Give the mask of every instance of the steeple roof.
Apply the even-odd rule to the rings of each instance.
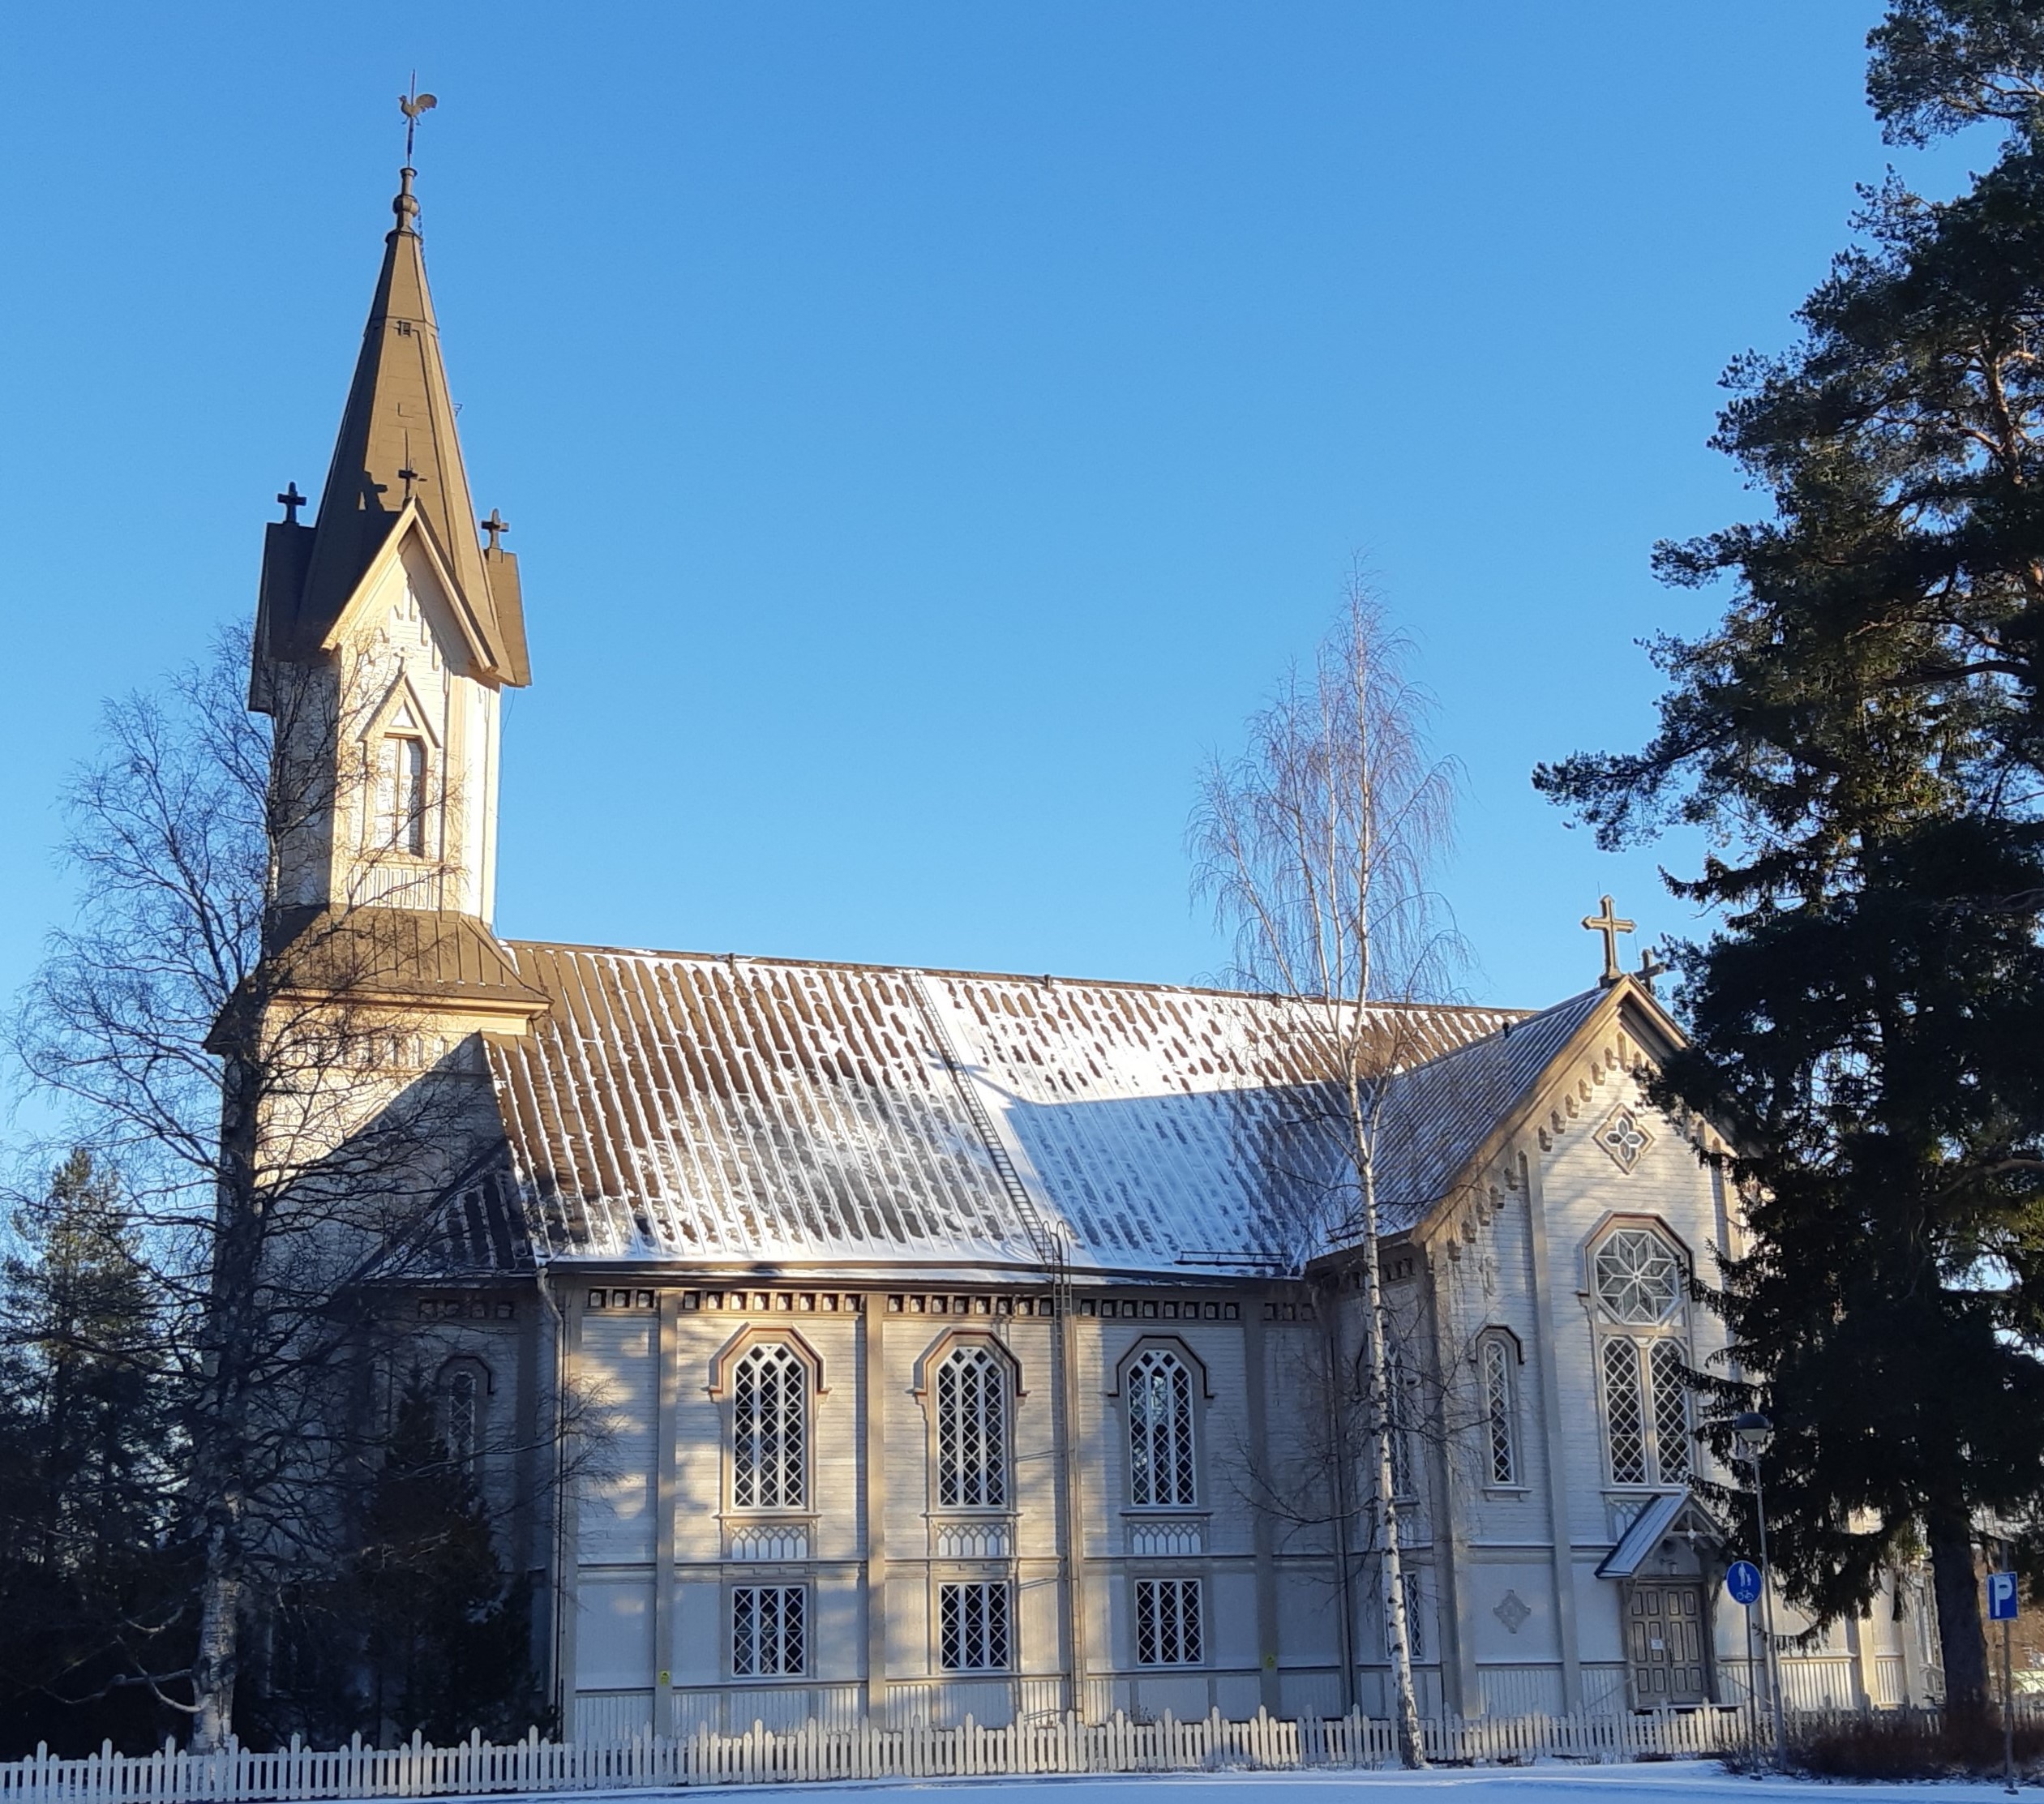
[[[516,687],[530,680],[516,560],[508,551],[482,550],[424,267],[412,169],[405,168],[393,206],[397,224],[389,235],[315,525],[277,522],[268,528],[258,655],[299,660],[317,656],[365,575],[401,523],[408,502],[457,593],[454,605],[474,623],[488,668],[476,673]]]

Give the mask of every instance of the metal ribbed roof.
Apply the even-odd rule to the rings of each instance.
[[[594,949],[507,941],[521,979],[553,1004],[526,1035],[489,1041],[512,1162],[545,1258],[659,1259],[701,1266],[1043,1266],[1055,1245],[1075,1270],[1101,1272],[1253,1271],[1291,1266],[1332,1222],[1322,1197],[1336,1165],[1327,1092],[1306,1064],[1293,1005],[1260,996],[1166,987]],[[1598,999],[1594,993],[1544,1015],[1451,1006],[1382,1011],[1413,1071],[1395,1085],[1384,1123],[1384,1163],[1399,1163],[1386,1196],[1407,1215],[1452,1179],[1467,1157]]]

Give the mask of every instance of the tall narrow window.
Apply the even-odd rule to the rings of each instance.
[[[377,819],[379,842],[385,847],[422,856],[426,850],[426,748],[423,739],[409,735],[387,735],[380,743],[377,777]]]
[[[1412,1446],[1410,1381],[1403,1354],[1393,1352],[1386,1361],[1386,1425],[1390,1446],[1393,1495],[1399,1499],[1417,1495]]]
[[[739,1677],[797,1675],[806,1669],[806,1592],[802,1586],[743,1586],[732,1592],[732,1672]]]
[[[939,1632],[941,1664],[946,1671],[1005,1671],[1010,1664],[1008,1586],[1005,1582],[945,1583],[939,1587]]]
[[[1400,1573],[1400,1592],[1405,1619],[1409,1657],[1415,1661],[1423,1660],[1427,1657],[1423,1608],[1423,1588],[1421,1573],[1408,1568]]]
[[[1006,1502],[1007,1395],[1005,1371],[995,1355],[983,1345],[958,1347],[939,1366],[936,1378],[940,1504],[945,1507],[1003,1507]]]
[[[1687,1386],[1684,1378],[1682,1348],[1676,1340],[1663,1338],[1651,1343],[1648,1361],[1652,1386],[1656,1456],[1660,1482],[1678,1484],[1688,1478],[1690,1463]]]
[[[1645,1408],[1641,1388],[1638,1348],[1630,1339],[1613,1338],[1604,1342],[1602,1357],[1605,1411],[1612,1480],[1618,1485],[1642,1484],[1648,1480]]]
[[[1692,1463],[1686,1365],[1687,1352],[1680,1318],[1685,1269],[1683,1257],[1667,1237],[1650,1226],[1615,1228],[1597,1247],[1591,1263],[1594,1293],[1604,1326],[1600,1354],[1611,1480],[1614,1484],[1680,1485],[1690,1476]]]
[[[1129,1367],[1126,1382],[1130,1440],[1131,1503],[1137,1506],[1190,1506],[1195,1500],[1192,1374],[1182,1360],[1168,1350],[1152,1349],[1144,1352]]]
[[[1201,1583],[1198,1579],[1138,1579],[1135,1588],[1136,1659],[1140,1665],[1195,1665],[1203,1660]]]
[[[1502,1334],[1493,1333],[1481,1343],[1489,1484],[1509,1488],[1520,1484],[1517,1443],[1519,1438],[1513,1347]]]
[[[734,1418],[733,1506],[740,1510],[799,1509],[804,1506],[808,1368],[792,1350],[783,1345],[760,1345],[749,1349],[738,1361],[733,1379]]]
[[[446,1392],[446,1443],[449,1457],[458,1463],[468,1464],[474,1459],[479,1443],[480,1389],[476,1372],[466,1368],[457,1368],[448,1378]]]

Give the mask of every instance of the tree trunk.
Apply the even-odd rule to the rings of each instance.
[[[208,1537],[206,1566],[201,1582],[201,1610],[193,1680],[195,1709],[191,1746],[195,1753],[214,1753],[224,1750],[232,1739],[234,1693],[238,1667],[241,1584],[234,1574],[227,1544],[230,1537],[229,1531],[216,1526]]]
[[[1989,1701],[1987,1656],[1973,1539],[1969,1517],[1962,1507],[1948,1506],[1932,1510],[1926,1527],[1941,1647],[1946,1707],[1955,1714],[1984,1713]]]
[[[1412,1667],[1410,1634],[1405,1605],[1403,1561],[1396,1506],[1392,1437],[1397,1428],[1390,1392],[1386,1309],[1377,1237],[1378,1215],[1374,1188],[1373,1144],[1359,1134],[1357,1151],[1363,1212],[1361,1244],[1365,1292],[1367,1383],[1375,1498],[1381,1523],[1379,1568],[1382,1616],[1392,1680],[1394,1716],[1401,1763],[1408,1768],[1424,1768],[1426,1761]]]

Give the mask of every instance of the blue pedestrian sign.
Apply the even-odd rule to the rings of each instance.
[[[1726,1573],[1726,1587],[1733,1600],[1742,1605],[1750,1607],[1759,1599],[1762,1588],[1762,1579],[1759,1568],[1751,1562],[1742,1559],[1732,1563]]]
[[[2014,1572],[1990,1572],[1986,1575],[1987,1614],[1990,1621],[2014,1621],[2018,1616],[2017,1576]]]

